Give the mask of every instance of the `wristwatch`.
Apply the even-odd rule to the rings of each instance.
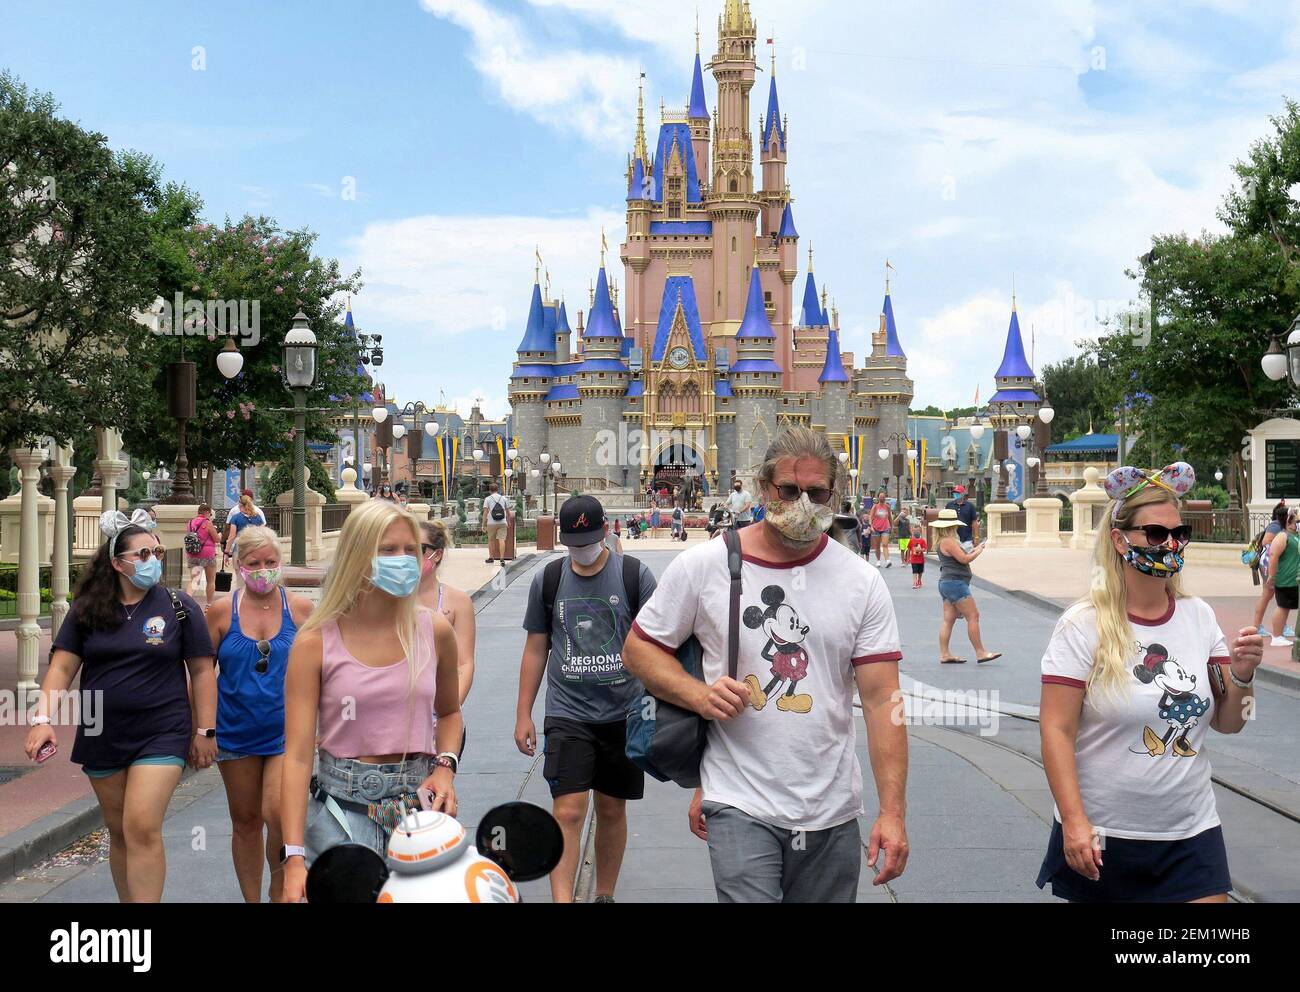
[[[450,768],[454,776],[458,769],[458,756],[451,752],[442,752],[435,757],[433,763],[438,766]]]
[[[214,728],[197,728],[195,732],[195,736],[211,739],[215,738],[216,732]]]
[[[52,720],[50,716],[44,715],[32,717],[29,723],[31,726],[52,725]]]
[[[283,866],[290,857],[296,856],[305,858],[306,851],[305,847],[297,845],[282,845],[280,849],[280,862]]]
[[[1227,667],[1229,675],[1233,684],[1242,689],[1249,689],[1253,688],[1253,683],[1255,675],[1253,671],[1249,680],[1242,680],[1238,678],[1230,665],[1226,666]]]

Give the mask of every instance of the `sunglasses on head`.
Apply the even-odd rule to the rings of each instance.
[[[142,563],[148,561],[151,556],[156,556],[160,561],[164,559],[166,549],[161,545],[149,547],[143,547],[130,552],[126,552],[115,555],[116,559],[133,558]]]
[[[780,499],[787,502],[798,500],[802,494],[806,493],[812,503],[823,505],[829,503],[833,494],[831,489],[823,487],[814,487],[807,489],[802,489],[798,486],[793,484],[775,485]]]
[[[1143,532],[1148,542],[1148,546],[1153,547],[1165,545],[1172,536],[1178,545],[1185,545],[1189,543],[1192,535],[1192,528],[1187,523],[1170,529],[1162,525],[1150,524],[1148,525],[1129,528],[1130,531],[1139,531]]]
[[[257,642],[256,646],[260,656],[255,666],[255,671],[259,674],[266,674],[268,670],[269,659],[271,651],[271,645],[268,640],[262,639]]]

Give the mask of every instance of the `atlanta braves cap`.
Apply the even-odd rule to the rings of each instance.
[[[584,547],[598,542],[604,537],[606,518],[602,504],[594,497],[582,495],[569,498],[562,505],[559,512],[559,539],[561,544],[570,547]]]

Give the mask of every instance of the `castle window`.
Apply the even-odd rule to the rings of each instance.
[[[720,307],[722,306],[722,294],[720,290],[717,293],[717,306]]]
[[[772,293],[769,291],[764,293],[765,299],[765,303],[770,304],[772,303]]]
[[[738,181],[733,178],[730,182],[730,192],[738,192]]]
[[[731,253],[735,254],[737,250],[737,239],[733,236],[731,240]]]

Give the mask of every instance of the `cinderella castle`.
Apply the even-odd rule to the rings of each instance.
[[[751,93],[757,77],[756,26],[747,0],[727,0],[718,22],[718,49],[707,68],[697,52],[689,100],[682,112],[663,112],[653,155],[647,142],[643,91],[626,176],[626,241],[621,247],[623,293],[606,272],[604,253],[585,317],[580,311],[572,328],[566,302],[548,299],[538,278],[509,388],[517,448],[535,462],[543,451],[559,462],[571,489],[600,493],[693,479],[714,494],[736,473],[749,484],[771,439],[789,424],[825,432],[834,450],[873,453],[893,435],[904,433],[913,390],[887,287],[870,355],[859,361],[841,350],[838,313],[818,290],[810,247],[800,303],[794,296],[802,253],[786,171],[792,135],[781,111],[773,56],[765,113],[759,114],[757,143],[752,130]],[[608,458],[611,437],[634,439],[615,464]],[[703,79],[706,67],[718,86],[711,112]],[[529,491],[540,490],[539,480],[529,477]]]

